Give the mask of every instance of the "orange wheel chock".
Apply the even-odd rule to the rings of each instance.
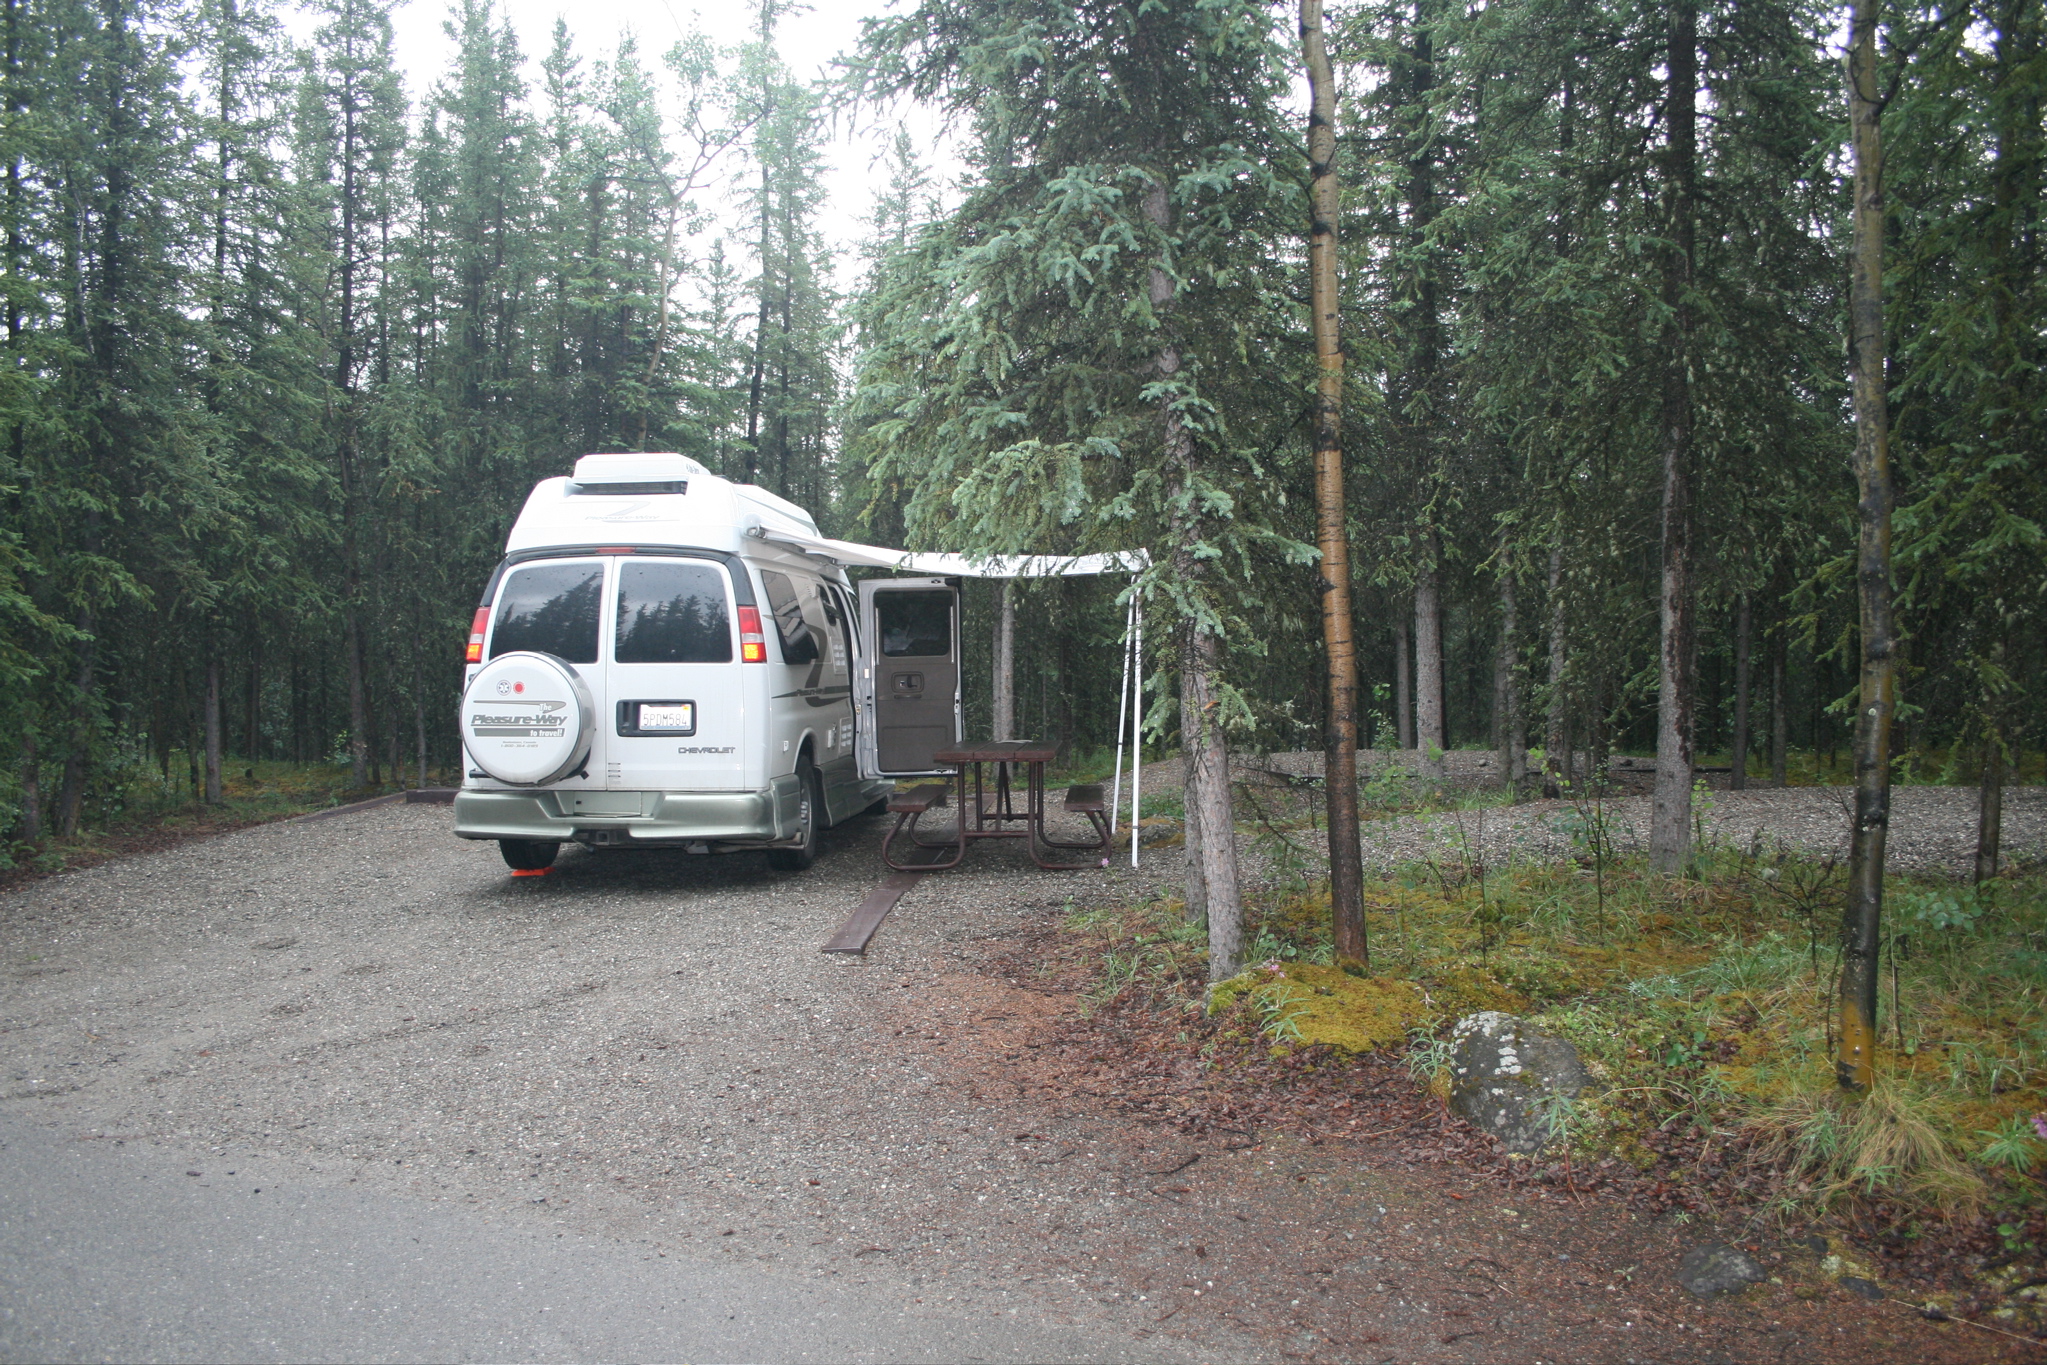
[[[514,877],[543,877],[551,873],[552,868],[540,868],[538,869],[512,869],[510,875]]]

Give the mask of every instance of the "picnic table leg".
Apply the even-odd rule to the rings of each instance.
[[[1080,870],[1097,865],[1089,862],[1049,862],[1045,853],[1051,849],[1088,847],[1052,840],[1046,833],[1045,763],[1031,763],[1029,769],[1027,808],[1027,842],[1032,859],[1041,868],[1047,870]]]
[[[1015,818],[1010,769],[1010,764],[1005,761],[996,761],[996,792],[994,818],[999,826]]]
[[[928,842],[919,837],[916,828],[923,812],[899,814],[895,825],[884,838],[881,855],[885,865],[895,871],[916,872],[945,869],[955,866],[962,860],[965,848],[964,825],[964,812],[960,811],[961,828],[956,844]],[[954,851],[949,859],[930,863],[905,863],[897,861],[891,854],[890,849],[895,838],[907,828],[912,844],[919,848],[942,849],[952,847]]]
[[[1051,838],[1045,828],[1048,815],[1048,799],[1043,765],[1035,765],[1036,781],[1034,804],[1038,839],[1046,848],[1090,853],[1107,850],[1110,836],[1107,823],[1100,812],[1091,810],[1084,812],[1097,833],[1094,841],[1069,841]],[[1088,864],[1072,864],[1073,868]]]

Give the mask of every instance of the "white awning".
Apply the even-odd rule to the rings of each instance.
[[[1143,550],[1074,556],[996,556],[974,557],[956,553],[914,552],[801,534],[780,528],[760,527],[752,533],[763,539],[785,545],[804,554],[843,565],[867,566],[921,574],[999,579],[1016,578],[1043,578],[1141,572],[1150,561]]]

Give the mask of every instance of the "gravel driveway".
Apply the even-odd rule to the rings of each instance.
[[[0,957],[10,978],[0,1017],[0,1116],[72,1138],[155,1144],[184,1153],[208,1174],[246,1160],[311,1181],[401,1193],[639,1244],[651,1251],[860,1284],[908,1310],[1091,1323],[1106,1352],[1150,1324],[1092,1277],[1093,1236],[1112,1223],[1130,1183],[1132,1154],[1086,1151],[1087,1125],[1062,1130],[1076,1158],[1045,1167],[996,1113],[949,1088],[892,1040],[892,1011],[933,987],[932,960],[1060,908],[1082,880],[1101,891],[1111,873],[1039,874],[1016,849],[976,847],[970,870],[917,887],[882,932],[890,950],[850,961],[816,949],[881,875],[874,819],[831,832],[819,864],[807,874],[771,874],[758,856],[564,853],[552,877],[510,879],[493,846],[453,839],[447,806],[394,805],[315,823],[273,824],[35,883],[0,900]]]

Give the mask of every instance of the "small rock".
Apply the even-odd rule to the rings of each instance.
[[[1881,1301],[1885,1296],[1884,1290],[1874,1281],[1858,1276],[1842,1276],[1838,1282],[1843,1288],[1868,1301]]]
[[[1738,1291],[1768,1278],[1764,1269],[1744,1251],[1721,1244],[1711,1243],[1693,1248],[1684,1253],[1679,1263],[1678,1278],[1682,1286],[1699,1298],[1709,1298],[1719,1294]]]
[[[1452,1033],[1455,1041],[1450,1108],[1481,1129],[1498,1137],[1507,1152],[1534,1156],[1552,1145],[1558,1136],[1554,1126],[1559,1105],[1576,1100],[1592,1079],[1572,1044],[1539,1032],[1515,1016],[1487,1010],[1461,1019]]]

